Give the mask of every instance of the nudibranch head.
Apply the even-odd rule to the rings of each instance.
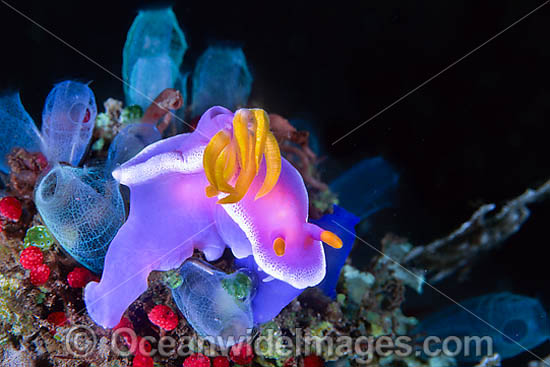
[[[256,201],[256,195],[264,184],[267,171],[266,161],[261,163],[259,174],[253,181],[248,191],[238,203],[220,205],[218,210],[223,211],[232,219],[234,224],[246,237],[250,245],[251,252],[258,267],[267,274],[290,285],[295,288],[300,289],[317,285],[322,281],[326,273],[326,264],[322,241],[335,248],[342,247],[342,242],[338,236],[318,226],[308,222],[308,195],[302,178],[298,171],[283,157],[280,176],[276,184],[270,192]],[[229,246],[233,248],[233,244],[229,242]]]
[[[210,140],[204,152],[203,161],[204,170],[209,183],[206,189],[206,196],[211,197],[224,193],[228,195],[219,200],[218,204],[231,204],[240,201],[244,196],[250,187],[254,179],[258,174],[264,156],[267,170],[263,184],[254,199],[258,199],[269,193],[277,183],[281,170],[281,154],[276,140],[269,127],[269,117],[263,109],[241,109],[236,112],[233,118],[231,131],[227,129],[222,129]]]
[[[212,137],[204,149],[203,162],[204,171],[208,183],[205,189],[207,197],[219,197],[218,204],[222,204],[220,209],[226,212],[246,236],[251,245],[252,253],[258,265],[269,275],[286,282],[297,288],[317,285],[325,276],[325,260],[321,241],[335,248],[342,247],[342,241],[334,234],[308,222],[308,195],[301,175],[289,162],[282,158],[277,142],[269,127],[269,119],[265,111],[258,109],[240,109],[224,124],[219,124],[217,130],[209,132]],[[235,245],[230,241],[230,248]],[[204,124],[199,123],[203,129]]]

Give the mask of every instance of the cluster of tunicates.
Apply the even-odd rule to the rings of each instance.
[[[8,94],[0,97],[0,138],[2,142],[0,146],[0,154],[3,158],[0,162],[0,169],[7,173],[6,155],[15,147],[23,148],[31,152],[42,151],[50,164],[61,162],[73,165],[78,165],[87,150],[93,131],[97,110],[94,94],[87,84],[68,80],[55,85],[47,96],[42,116],[42,129],[40,133],[32,119],[25,110],[22,104],[18,93]]]
[[[135,156],[145,147],[161,139],[161,134],[155,125],[138,121],[124,124],[110,145],[107,160],[101,167],[79,167],[89,147],[97,112],[94,94],[88,85],[75,81],[65,81],[56,85],[46,99],[41,134],[23,108],[17,94],[0,98],[0,138],[6,143],[0,147],[0,154],[6,155],[15,146],[23,147],[31,151],[42,151],[51,165],[38,183],[35,192],[35,204],[47,228],[38,228],[29,233],[28,239],[47,247],[51,242],[47,236],[51,233],[67,253],[87,268],[97,273],[102,273],[109,245],[125,221],[125,206],[119,190],[119,183],[110,176],[112,172]],[[251,90],[253,79],[241,48],[210,46],[199,58],[191,73],[180,69],[188,45],[172,10],[167,8],[140,12],[129,31],[123,52],[123,72],[125,97],[128,105],[139,105],[144,111],[165,88],[176,88],[181,91],[187,108],[179,111],[189,111],[193,117],[199,116],[212,106],[221,105],[233,110],[246,106]],[[236,261],[237,271],[229,275],[194,257],[186,261],[178,271],[179,279],[170,282],[175,302],[189,323],[199,334],[217,344],[229,346],[249,335],[255,325],[271,320],[303,291],[260,270],[253,255]],[[383,160],[376,158],[364,162],[331,185],[332,190],[342,193],[341,199],[363,215],[369,215],[388,203],[386,192],[392,191],[397,183],[397,175]],[[337,250],[324,246],[327,253],[327,276],[319,288],[333,298],[339,273],[353,245],[354,235],[350,230],[343,234],[341,226],[353,229],[359,218],[335,206],[333,214],[325,216],[316,223],[340,236],[343,241],[343,249]],[[349,189],[354,185],[365,182],[364,177],[378,177],[372,182],[372,189],[365,195],[365,188]],[[182,258],[170,257],[164,270],[181,265]],[[175,203],[168,193],[168,200],[156,204],[169,207]],[[159,239],[155,236],[147,245],[159,249]],[[191,102],[186,99],[189,78],[191,82]],[[115,264],[129,260],[125,253]],[[117,236],[107,259],[112,258]],[[146,286],[146,278],[142,284],[132,283],[132,287]],[[224,243],[215,249],[222,255]],[[87,293],[89,297],[95,284],[90,284]],[[208,259],[208,245],[202,249]],[[115,281],[121,281],[118,267]],[[109,320],[114,326],[120,318],[120,314],[115,320]],[[133,246],[136,241],[125,241],[126,245]],[[135,190],[150,193],[143,187]],[[138,242],[144,240],[140,233]],[[319,153],[320,146],[313,148]],[[2,169],[8,170],[3,162]],[[187,226],[189,222],[179,221]]]
[[[220,105],[232,110],[246,105],[251,91],[253,79],[247,65],[245,56],[241,48],[211,46],[200,56],[193,70],[191,78],[192,86],[191,101],[187,100],[187,84],[191,74],[188,67],[182,67],[183,59],[188,47],[185,37],[171,8],[139,11],[128,33],[123,54],[123,77],[126,82],[124,88],[127,105],[138,104],[145,110],[162,90],[169,88],[176,88],[181,92],[185,105],[189,106],[193,118],[199,116],[212,106]],[[175,114],[183,119],[186,109],[180,109]]]
[[[35,191],[35,204],[47,228],[66,252],[83,265],[97,273],[101,273],[105,256],[110,242],[125,220],[125,210],[118,183],[111,176],[111,172],[98,167],[94,168],[85,168],[77,167],[86,153],[92,136],[97,110],[94,94],[87,84],[69,80],[55,85],[47,96],[42,116],[42,129],[40,134],[35,124],[23,107],[18,94],[10,94],[0,97],[0,154],[2,158],[0,169],[6,173],[10,173],[4,157],[15,147],[21,147],[32,152],[42,152],[48,160],[49,166],[38,182]],[[154,126],[135,123],[125,128],[117,138],[111,149],[109,164],[114,167],[130,158],[145,146],[159,139],[160,135]],[[43,240],[39,243],[47,244],[45,235],[47,231],[36,227],[28,232],[29,242],[34,234]]]

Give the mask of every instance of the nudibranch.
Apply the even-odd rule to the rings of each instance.
[[[113,172],[113,176],[122,184],[130,186],[130,216],[112,241],[107,253],[101,281],[89,283],[85,290],[85,300],[88,312],[95,322],[105,327],[114,327],[119,321],[126,308],[147,289],[147,275],[154,270],[164,271],[179,267],[197,249],[203,252],[208,261],[219,259],[227,246],[238,260],[252,255],[257,266],[268,275],[297,289],[318,285],[326,274],[326,264],[322,241],[335,248],[342,247],[342,241],[334,234],[308,222],[308,197],[304,183],[299,173],[288,161],[281,157],[276,140],[270,131],[268,115],[261,109],[241,109],[234,113],[222,107],[213,107],[203,114],[195,131],[159,141],[149,146]]]

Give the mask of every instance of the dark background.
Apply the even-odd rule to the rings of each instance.
[[[390,231],[409,238],[413,243],[424,244],[449,232],[469,217],[478,206],[491,201],[500,203],[550,178],[548,143],[550,112],[550,45],[549,41],[550,5],[545,6],[334,146],[334,141],[540,5],[543,1],[412,1],[374,0],[353,2],[333,2],[329,5],[256,1],[250,4],[176,1],[173,7],[190,46],[183,61],[189,68],[207,46],[225,40],[242,46],[255,80],[251,99],[256,105],[288,117],[301,117],[311,121],[320,137],[327,160],[324,177],[327,181],[367,156],[383,155],[401,174],[398,206],[375,217],[373,230],[364,239],[377,244],[381,235]],[[90,79],[99,105],[108,97],[123,99],[122,83],[8,7],[0,3],[1,89],[20,89],[24,105],[35,120],[39,121],[44,100],[53,83],[69,78]],[[540,298],[549,309],[550,293],[547,289],[550,201],[532,207],[532,216],[519,233],[479,262],[465,283],[446,282],[438,287],[456,300],[489,292],[506,290]],[[139,7],[150,6],[152,2],[35,1],[29,2],[10,0],[10,4],[112,72],[121,75],[122,50],[127,32]],[[448,302],[427,289],[424,300],[433,310]],[[364,249],[355,249],[353,261],[357,264],[365,263],[370,253]],[[525,364],[531,358],[524,354],[507,365]],[[538,351],[548,354],[548,347]]]

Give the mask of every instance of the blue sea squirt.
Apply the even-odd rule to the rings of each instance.
[[[128,33],[123,52],[123,63],[122,74],[125,82],[124,89],[127,105],[140,105],[145,110],[159,93],[167,88],[174,88],[180,76],[179,70],[185,53],[187,49],[187,43],[174,13],[170,7],[162,9],[142,10],[135,19]]]
[[[118,183],[112,178],[105,178],[103,170],[96,168],[83,168],[55,165],[46,174],[40,181],[35,190],[35,200],[36,206],[47,227],[61,245],[74,259],[94,272],[101,273],[106,252],[110,242],[124,221],[125,215],[125,210]]]
[[[221,47],[211,46],[199,58],[193,72],[192,81],[192,116],[199,116],[203,113],[211,106],[221,103],[229,109],[233,110],[241,106],[245,105],[248,100],[252,87],[252,76],[249,71],[244,53],[240,48]]]
[[[0,144],[0,172],[8,173],[9,169],[6,158],[13,148],[18,147],[23,148],[30,152],[37,152],[41,151],[43,145],[41,136],[34,122],[23,106],[18,93],[11,93],[0,96],[0,140],[3,144]]]
[[[422,337],[429,336],[436,336],[443,339],[453,336],[465,341],[467,336],[490,337],[493,353],[498,353],[504,359],[513,357],[524,351],[535,347],[547,340],[549,336],[547,315],[540,302],[536,299],[506,292],[485,295],[463,301],[460,305],[452,305],[423,319],[414,331]],[[476,356],[475,341],[468,348],[464,348],[455,358],[462,363],[469,363],[478,361],[481,356],[488,354],[488,341],[483,339],[480,345],[482,349]],[[454,350],[455,346],[451,345],[449,350]],[[432,349],[437,347],[433,344]]]
[[[251,303],[254,293],[256,280],[248,273],[241,270],[229,275],[224,273],[197,259],[188,259],[180,269],[180,275],[183,281],[181,286],[173,290],[174,300],[186,319],[202,337],[214,337],[212,342],[216,343],[218,337],[225,341],[231,336],[236,340],[241,336],[246,336],[248,331],[252,329],[254,325]]]
[[[95,120],[97,113],[97,108],[93,91],[85,84],[74,81],[64,81],[54,86],[46,100],[42,117],[42,134],[44,141],[44,153],[50,163],[63,162],[73,165],[78,165],[86,151],[92,135]]]

